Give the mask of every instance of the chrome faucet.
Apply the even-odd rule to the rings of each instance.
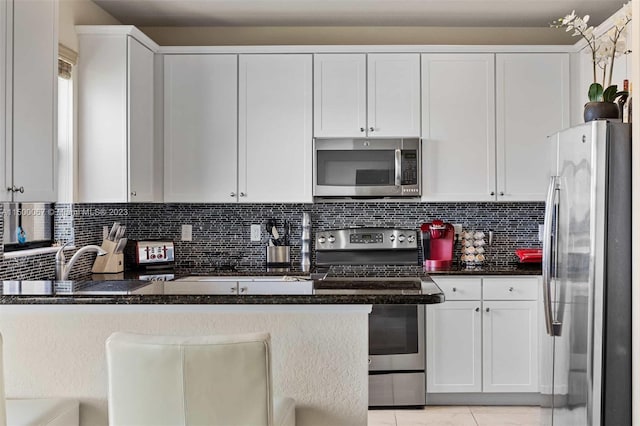
[[[72,243],[67,241],[57,252],[55,258],[56,280],[67,280],[71,269],[79,257],[86,252],[96,252],[98,256],[102,256],[108,253],[97,245],[88,245],[81,248],[73,255],[67,265],[64,253],[64,248]]]

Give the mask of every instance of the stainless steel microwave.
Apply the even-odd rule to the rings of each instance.
[[[314,170],[313,195],[320,198],[345,197],[356,198],[419,197],[421,193],[421,144],[419,138],[372,139],[350,138],[315,138],[314,142],[313,157]]]

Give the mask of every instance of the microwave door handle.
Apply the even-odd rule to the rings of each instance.
[[[401,171],[402,163],[402,156],[401,149],[396,149],[395,152],[395,186],[400,187],[401,185],[401,175],[402,169]]]

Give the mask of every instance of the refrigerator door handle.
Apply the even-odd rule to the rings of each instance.
[[[558,176],[551,176],[546,199],[544,221],[543,246],[543,266],[542,270],[543,292],[545,321],[547,334],[551,336],[555,336],[557,331],[553,318],[551,298],[552,253],[552,235],[553,215],[555,208],[555,198],[558,191]]]

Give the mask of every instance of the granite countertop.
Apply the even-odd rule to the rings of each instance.
[[[154,305],[205,304],[267,304],[271,305],[310,304],[431,304],[444,302],[444,296],[438,287],[429,280],[423,293],[387,293],[383,290],[372,294],[345,294],[339,291],[333,293],[295,295],[287,294],[243,295],[164,294],[163,293],[163,282],[131,280],[92,281],[1,281],[0,304],[41,304],[74,305],[97,304]],[[137,294],[148,290],[149,294]]]

